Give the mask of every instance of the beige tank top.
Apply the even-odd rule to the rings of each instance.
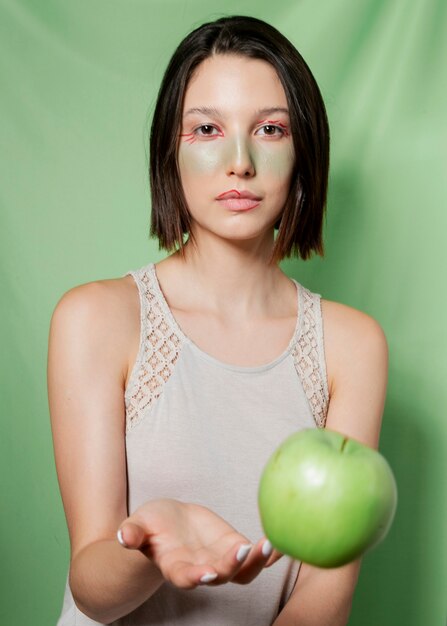
[[[294,333],[285,351],[270,363],[255,367],[240,367],[221,362],[202,350],[182,332],[171,311],[158,282],[154,263],[127,273],[135,280],[140,296],[141,326],[139,351],[125,391],[128,494],[128,515],[149,499],[166,497],[207,506],[253,542],[257,542],[263,535],[257,504],[258,483],[265,464],[277,446],[292,433],[308,427],[324,427],[328,405],[328,388],[324,350],[320,294],[313,293],[293,279],[297,290],[297,317]],[[284,556],[272,566],[264,570],[248,585],[226,584],[214,587],[200,586],[192,590],[180,590],[167,581],[143,604],[127,616],[113,622],[113,626],[270,626],[288,600],[297,578],[300,562]],[[67,575],[63,608],[57,626],[99,626],[79,611],[74,603]]]

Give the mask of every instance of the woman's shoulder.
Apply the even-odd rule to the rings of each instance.
[[[110,279],[100,279],[74,286],[64,293],[56,304],[51,320],[51,335],[56,335],[62,338],[69,336],[76,339],[79,344],[96,346],[100,350],[104,349],[115,361],[116,366],[126,374],[131,360],[138,346],[140,314],[138,290],[131,275]]]
[[[372,316],[361,310],[342,303],[321,298],[321,306],[324,323],[328,326],[328,330],[337,331],[337,337],[341,333],[352,335],[368,333],[379,334],[384,332],[382,327],[378,321]]]
[[[122,317],[139,305],[138,294],[135,283],[131,275],[109,279],[101,279],[77,285],[71,288],[62,295],[55,308],[55,313],[63,311],[68,314],[88,316],[93,319],[99,318],[104,323],[116,316]]]
[[[321,298],[321,305],[325,351],[326,356],[328,375],[330,389],[332,389],[337,378],[347,374],[358,359],[375,358],[380,363],[386,364],[388,353],[388,345],[384,330],[379,322],[372,316],[363,311],[339,302],[328,300]]]

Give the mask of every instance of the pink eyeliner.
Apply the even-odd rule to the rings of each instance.
[[[195,142],[196,141],[196,137],[193,133],[190,133],[186,134],[180,134],[180,137],[184,137],[188,138],[185,140],[189,142],[190,144]]]
[[[278,120],[263,120],[256,122],[259,124],[275,124],[279,126],[284,130],[284,134],[288,136],[289,135],[288,128],[287,126],[282,123]]]

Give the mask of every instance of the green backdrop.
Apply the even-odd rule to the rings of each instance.
[[[290,259],[280,264],[285,272],[324,297],[361,309],[377,319],[386,332],[390,350],[390,377],[380,447],[396,473],[400,498],[395,523],[385,542],[365,557],[353,605],[350,626],[443,626],[446,616],[446,402],[445,263],[446,89],[447,29],[445,0],[280,0],[195,1],[181,0],[78,0],[70,3],[53,0],[0,0],[1,221],[0,230],[2,325],[0,481],[3,501],[0,532],[0,623],[10,626],[47,626],[55,623],[60,611],[69,555],[68,534],[55,471],[46,389],[47,338],[51,314],[61,294],[75,285],[97,279],[111,278],[166,256],[148,236],[150,214],[147,137],[156,94],[165,67],[176,45],[193,27],[226,14],[242,13],[270,21],[295,43],[314,72],[326,102],[332,131],[331,176],[325,239],[326,256],[305,262]]]

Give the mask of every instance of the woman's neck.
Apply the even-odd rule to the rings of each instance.
[[[295,286],[277,265],[269,266],[267,260],[250,252],[245,254],[240,248],[236,250],[226,242],[226,246],[219,249],[214,245],[212,251],[195,250],[189,242],[185,247],[185,260],[179,251],[165,259],[167,284],[175,284],[174,291],[179,299],[180,308],[205,312],[230,322],[244,321],[293,315],[296,307],[295,300]],[[288,293],[291,299],[284,296]]]

